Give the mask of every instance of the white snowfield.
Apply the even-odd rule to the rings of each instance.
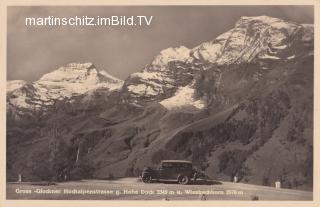
[[[191,107],[195,109],[203,109],[205,106],[204,101],[199,99],[197,101],[195,98],[195,90],[192,88],[193,87],[188,85],[184,87],[180,87],[173,96],[160,102],[161,106],[162,105],[169,110],[173,110],[188,109]]]
[[[128,86],[128,90],[134,93],[134,94],[148,96],[155,96],[162,92],[161,91],[157,91],[151,87],[147,85],[143,84],[140,84],[136,85],[132,85]],[[160,87],[159,90],[162,90]]]
[[[136,78],[134,77],[140,78],[146,80],[152,81],[153,80],[157,80],[164,81],[170,83],[174,82],[174,80],[165,75],[163,72],[151,71],[147,71],[145,70],[143,71],[131,74],[130,77],[131,78]]]
[[[268,59],[279,60],[280,58],[276,56],[274,56],[267,54],[262,54],[264,55],[260,55],[259,58],[262,59]]]
[[[179,60],[179,61],[183,61],[187,60],[190,56],[190,49],[189,49],[184,46],[179,46],[181,47],[173,48],[168,48],[161,51],[159,55],[155,57],[151,64],[155,66],[160,66],[158,67],[162,68],[167,65],[170,61]]]
[[[11,96],[9,102],[14,105],[21,108],[38,108],[42,105],[49,105],[53,104],[55,100],[61,100],[65,98],[69,98],[75,95],[80,95],[99,89],[105,89],[111,91],[119,89],[123,86],[123,81],[116,78],[103,71],[98,71],[92,63],[71,63],[66,66],[44,75],[37,81],[33,82],[30,87],[26,88],[26,82],[17,80],[7,82],[7,91]]]

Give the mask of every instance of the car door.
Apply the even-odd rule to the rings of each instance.
[[[171,163],[162,163],[162,164],[159,170],[159,179],[166,180],[170,180],[172,179],[172,175],[174,170],[173,164]]]
[[[179,175],[181,170],[180,167],[181,169],[180,163],[174,163],[173,166],[170,176],[170,179],[173,180],[177,180],[178,176]]]
[[[158,179],[163,180],[161,179],[165,179],[165,170],[162,164],[161,164],[158,169]]]

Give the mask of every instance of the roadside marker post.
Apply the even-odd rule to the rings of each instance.
[[[238,182],[238,178],[239,177],[235,176],[233,181],[235,182],[233,183],[237,183]]]
[[[276,189],[277,188],[281,188],[281,182],[280,181],[276,181],[275,184]]]

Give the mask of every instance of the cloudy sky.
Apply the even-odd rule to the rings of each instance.
[[[20,79],[30,81],[37,80],[44,74],[70,62],[92,62],[100,69],[105,70],[115,77],[125,79],[130,73],[140,70],[147,64],[163,49],[183,45],[189,48],[193,48],[202,42],[210,40],[233,27],[235,22],[242,16],[248,16],[267,15],[301,23],[313,23],[313,7],[309,6],[173,6],[169,7],[161,6],[144,7],[138,6],[125,7],[99,6],[83,7],[79,6],[39,7],[8,7],[7,58],[7,70],[8,80]],[[25,17],[46,17],[50,15],[55,17],[94,16],[107,17],[113,15],[141,15],[154,16],[151,26],[147,27],[114,26],[110,27],[76,27],[72,26],[54,27],[28,27],[24,25]]]

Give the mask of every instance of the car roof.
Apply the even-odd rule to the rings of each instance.
[[[191,161],[181,160],[162,160],[161,163],[167,162],[176,163],[185,163],[192,164],[192,162]]]

